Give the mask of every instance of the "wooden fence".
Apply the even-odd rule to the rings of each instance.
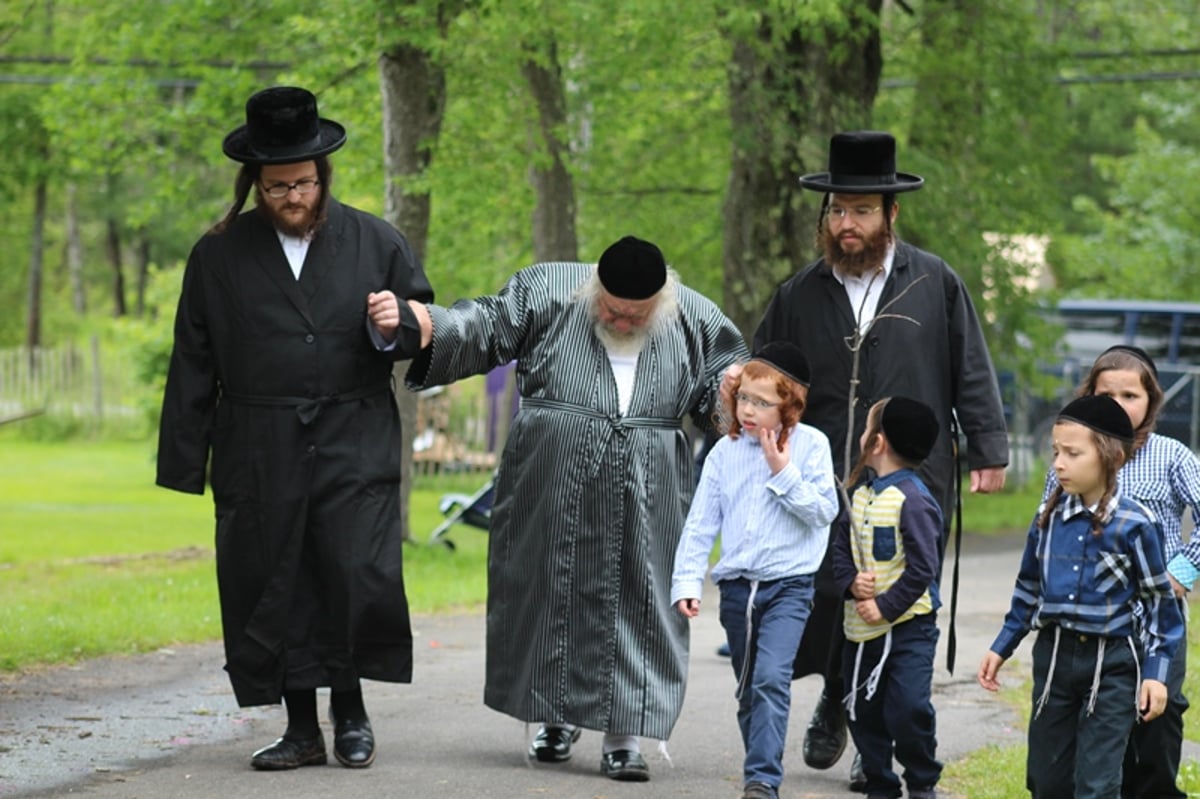
[[[132,417],[140,412],[136,401],[138,388],[132,364],[114,355],[106,358],[97,339],[93,338],[81,345],[71,344],[53,348],[0,348],[0,420],[19,418],[32,414],[44,413],[99,420],[109,417]]]
[[[159,399],[154,390],[139,381],[132,362],[94,340],[50,348],[0,348],[0,424],[45,414],[97,422],[148,414]],[[448,387],[420,393],[417,398],[417,423],[414,430],[414,468],[422,472],[463,471],[489,471],[495,468],[514,407],[511,368],[501,368],[486,377],[468,379]]]

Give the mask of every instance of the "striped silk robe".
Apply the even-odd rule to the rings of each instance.
[[[723,370],[747,353],[739,331],[710,300],[678,285],[679,318],[653,333],[640,354],[628,411],[620,414],[617,388],[606,351],[594,333],[588,308],[574,296],[596,267],[578,263],[544,263],[517,272],[497,295],[459,302],[448,308],[431,306],[434,341],[411,366],[406,382],[413,389],[445,384],[515,360],[521,407],[511,426],[498,471],[489,545],[485,704],[525,722],[571,723],[594,730],[667,739],[681,710],[686,676],[688,623],[669,604],[673,559],[694,489],[692,450],[680,422],[687,415],[707,427]]]

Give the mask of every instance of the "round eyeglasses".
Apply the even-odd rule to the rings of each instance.
[[[873,215],[881,209],[881,206],[857,206],[850,208],[834,205],[830,205],[826,211],[831,220],[836,220],[841,221],[848,217],[858,220],[865,219]]]
[[[268,196],[274,199],[283,199],[287,197],[291,191],[295,190],[297,194],[302,196],[310,193],[316,189],[320,184],[318,180],[312,179],[303,179],[293,183],[277,183],[270,186],[264,186],[263,189]]]
[[[738,404],[748,404],[758,409],[763,410],[769,409],[777,406],[781,403],[775,402],[771,402],[739,392],[733,396]]]

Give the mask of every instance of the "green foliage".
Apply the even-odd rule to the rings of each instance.
[[[140,4],[62,0],[4,5],[0,22],[11,81],[0,84],[0,144],[10,156],[0,166],[0,235],[13,244],[0,278],[0,304],[15,309],[26,306],[33,187],[40,178],[49,182],[43,329],[50,344],[78,335],[116,307],[106,241],[115,230],[128,269],[134,242],[147,241],[154,270],[176,263],[227,207],[234,169],[219,147],[223,135],[242,122],[245,97],[265,85],[287,82],[313,87],[325,114],[347,124],[350,141],[336,157],[338,197],[373,213],[383,212],[382,126],[377,68],[379,52],[402,44],[427,50],[447,74],[446,115],[428,172],[404,178],[433,199],[426,260],[441,302],[492,291],[532,257],[530,168],[544,157],[521,61],[555,45],[567,93],[567,167],[574,178],[580,259],[591,260],[613,239],[630,231],[657,240],[687,281],[715,299],[722,296],[723,205],[733,154],[764,141],[733,141],[728,98],[733,40],[754,41],[774,70],[795,71],[795,90],[775,101],[800,105],[809,83],[837,73],[788,51],[792,31],[825,43],[832,64],[876,27],[866,4],[843,0],[753,2],[658,0],[545,3],[541,0],[395,0],[314,2],[310,0]],[[1195,70],[1200,58],[1179,48],[1195,22],[1190,0],[1163,0],[1150,16],[1133,0],[1045,5],[1028,0],[967,4],[938,1],[884,6],[880,18],[884,72],[870,124],[898,134],[901,168],[926,176],[925,190],[902,198],[901,234],[944,257],[965,277],[983,316],[998,365],[1035,381],[1034,360],[1055,338],[1032,314],[1031,266],[983,240],[984,234],[1048,236],[1051,262],[1063,292],[1178,296],[1195,282],[1199,218],[1192,212],[1200,147],[1193,82],[1128,78]],[[66,185],[78,187],[89,320],[76,318],[64,265]],[[791,130],[757,130],[803,161],[779,173],[823,166],[826,139]],[[0,347],[22,342],[24,313],[0,318]],[[765,292],[733,275],[731,291]]]
[[[141,316],[114,320],[112,324],[115,347],[132,366],[139,389],[134,398],[149,431],[157,430],[173,341],[173,325],[184,269],[180,263],[173,268],[155,271],[151,274],[147,289],[146,312]]]
[[[1098,174],[1111,188],[1105,205],[1088,196],[1075,197],[1075,207],[1093,222],[1089,233],[1061,238],[1054,252],[1061,265],[1059,275],[1083,296],[1126,296],[1153,299],[1175,299],[1191,296],[1200,276],[1200,240],[1197,236],[1196,208],[1200,206],[1200,148],[1166,140],[1146,119],[1139,119],[1134,126],[1134,151],[1125,155],[1097,155],[1092,160]],[[1163,182],[1169,176],[1169,187]]]

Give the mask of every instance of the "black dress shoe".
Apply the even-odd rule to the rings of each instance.
[[[816,769],[828,769],[838,762],[846,747],[848,737],[845,710],[839,701],[832,699],[823,691],[807,728],[803,743],[803,755],[806,765]]]
[[[285,738],[279,738],[271,744],[257,751],[252,755],[251,766],[258,770],[288,770],[310,765],[324,765],[327,761],[325,745],[322,735],[319,731],[316,737],[303,740],[292,740]]]
[[[563,727],[543,725],[539,731],[530,747],[529,756],[535,758],[541,762],[562,762],[570,759],[573,743],[579,740],[581,733],[581,729],[577,727]]]
[[[605,777],[620,781],[647,781],[651,778],[648,766],[640,752],[629,750],[616,750],[602,755],[601,770]]]
[[[339,763],[348,768],[365,768],[371,765],[375,757],[375,742],[371,725],[368,719],[364,718],[360,720],[334,720],[334,754]]]
[[[849,786],[850,791],[864,794],[868,792],[868,781],[863,768],[861,754],[856,752],[850,769]],[[910,788],[910,795],[914,795],[911,790]]]

